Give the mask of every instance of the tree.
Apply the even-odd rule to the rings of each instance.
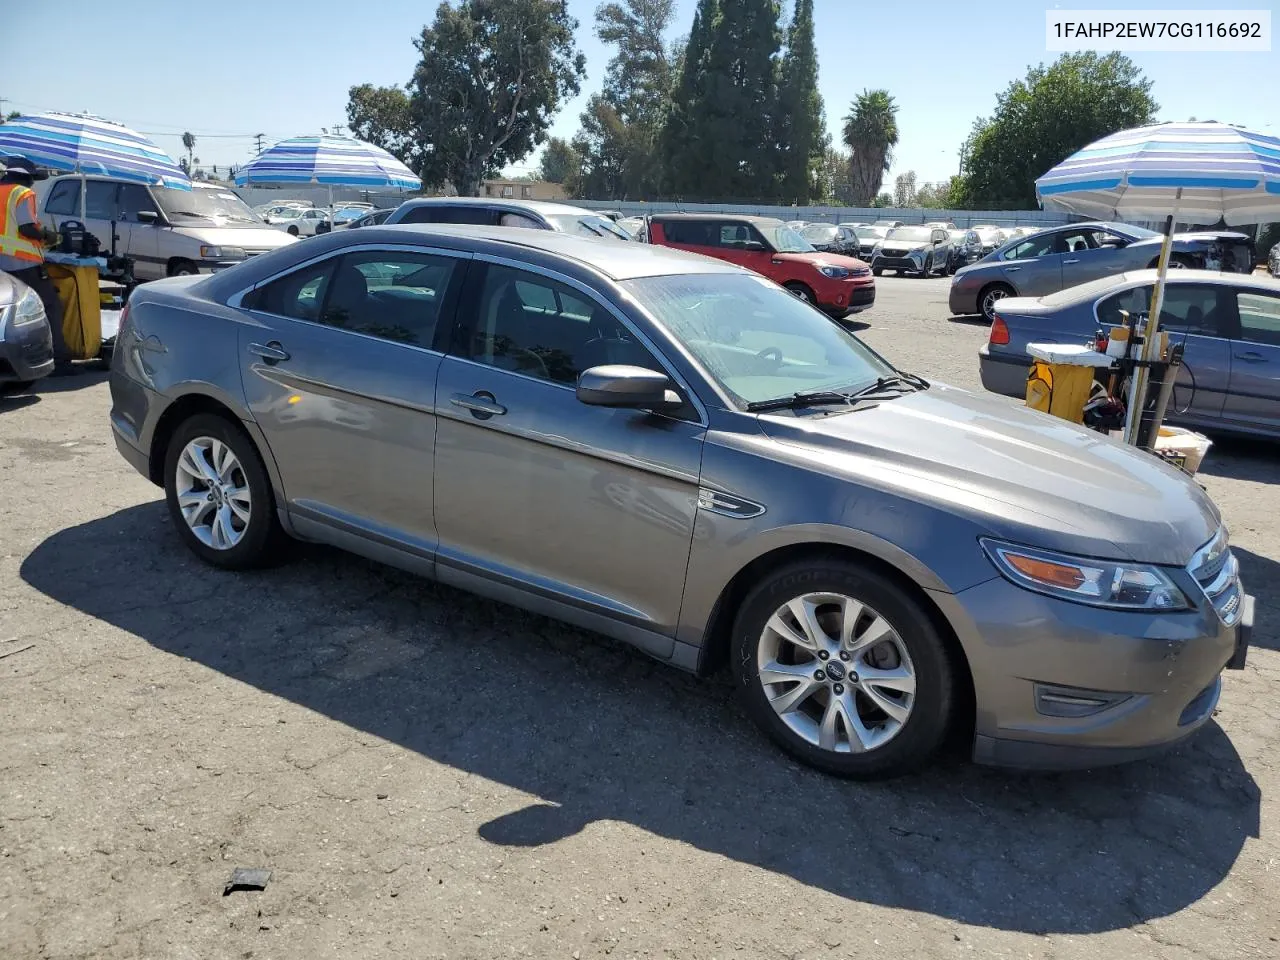
[[[893,196],[887,192],[881,192],[871,201],[870,206],[874,208],[887,208],[893,206]]]
[[[586,62],[573,41],[577,21],[568,14],[565,0],[463,0],[456,7],[442,1],[433,24],[424,28],[415,44],[422,55],[410,86],[414,137],[420,145],[419,170],[425,182],[432,184],[452,183],[460,196],[477,195],[481,179],[523,159],[544,140],[552,117],[564,100],[578,93]]]
[[[580,171],[581,161],[577,153],[568,142],[561,138],[551,137],[547,142],[543,152],[538,170],[538,178],[547,182],[565,184],[573,181]]]
[[[841,150],[829,147],[824,152],[820,169],[814,198],[823,202],[846,206],[853,206],[853,191],[849,175],[850,171],[849,155]]]
[[[818,66],[814,43],[813,0],[797,0],[787,39],[787,50],[782,60],[779,75],[776,142],[781,153],[779,160],[779,188],[781,196],[800,205],[807,205],[817,188],[825,151],[830,141],[825,126],[823,102],[817,88]]]
[[[376,87],[367,83],[350,87],[347,109],[348,125],[353,137],[385,149],[411,168],[417,169],[418,161],[410,99],[405,90],[399,86]]]
[[[1152,123],[1159,106],[1150,95],[1151,83],[1130,59],[1117,52],[1104,56],[1092,51],[1064,54],[1047,68],[1042,64],[1029,70],[1025,79],[1012,82],[998,98],[994,116],[978,120],[964,148],[963,198],[967,206],[1036,208],[1034,180],[1086,144],[1123,129]]]
[[[947,180],[936,183],[927,183],[919,187],[916,191],[914,201],[915,206],[925,208],[951,208],[951,196],[953,185],[960,178],[953,176]]]
[[[193,152],[196,141],[196,137],[191,132],[184,132],[181,137],[181,141],[188,154],[187,161],[188,159],[187,170],[194,169],[195,161],[193,157]]]
[[[575,195],[600,199],[624,199],[656,193],[660,170],[657,160],[657,144],[670,99],[673,78],[670,56],[663,38],[672,16],[673,0],[625,0],[603,4],[596,12],[596,34],[603,42],[614,45],[616,49],[607,66],[603,92],[592,97],[581,117],[581,126],[571,145],[580,158],[581,175],[575,185]]]
[[[894,207],[905,208],[915,206],[917,177],[914,171],[907,171],[897,176],[895,180],[894,195]]]
[[[854,100],[846,117],[843,133],[845,142],[851,150],[850,178],[853,185],[855,206],[867,206],[878,193],[891,164],[893,147],[898,143],[897,106],[892,96],[885,90],[863,90]]]
[[[781,42],[778,0],[700,0],[686,53],[684,67],[673,100],[663,146],[672,191],[700,199],[730,199],[776,196],[777,152],[774,141],[777,105],[777,55]]]
[[[11,121],[17,119],[22,116],[21,111],[15,111],[10,112],[5,118],[5,122]]]

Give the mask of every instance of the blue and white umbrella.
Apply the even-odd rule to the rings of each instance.
[[[1217,122],[1160,123],[1118,132],[1085,146],[1036,180],[1036,189],[1041,205],[1099,219],[1156,220],[1176,214],[1181,222],[1211,224],[1222,220],[1232,226],[1280,219],[1280,138]]]
[[[92,115],[55,112],[16,118],[0,125],[0,164],[4,155],[24,157],[34,164],[56,170],[95,175],[186,190],[192,189],[189,178],[172,158],[147,138],[125,126]]]
[[[1118,132],[1082,148],[1036,180],[1036,193],[1042,205],[1096,219],[1165,220],[1165,231],[1141,360],[1153,360],[1175,222],[1238,225],[1280,220],[1280,138],[1217,122],[1158,123]],[[1142,366],[1132,376],[1125,436],[1128,443],[1136,442],[1141,401],[1146,395],[1147,367]]]
[[[356,139],[330,135],[291,138],[278,142],[239,169],[234,177],[236,185],[265,184],[311,183],[333,186],[388,187],[409,190],[421,189],[421,181],[409,168],[386,150]]]

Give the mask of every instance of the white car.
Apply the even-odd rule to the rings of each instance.
[[[261,217],[265,217],[277,215],[285,211],[295,209],[301,210],[306,209],[312,205],[299,201],[277,201],[256,206],[252,209]]]
[[[319,208],[294,208],[284,210],[278,214],[264,218],[271,226],[295,236],[308,237],[316,235],[318,226],[329,223],[329,211]]]

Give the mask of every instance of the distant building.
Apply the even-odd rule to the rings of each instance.
[[[535,180],[507,179],[492,179],[482,181],[482,197],[530,200],[554,201],[567,199],[568,196],[562,184]]]

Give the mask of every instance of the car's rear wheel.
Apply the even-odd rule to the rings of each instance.
[[[978,297],[979,308],[987,321],[994,322],[995,306],[999,300],[1014,294],[1013,289],[1006,284],[1000,283],[993,283],[983,288]]]
[[[943,744],[955,706],[955,668],[950,650],[920,603],[895,582],[859,564],[833,559],[795,563],[767,577],[747,597],[734,624],[734,676],[747,711],[758,725],[786,751],[807,764],[836,775],[865,779],[899,775],[925,765]]]
[[[796,297],[810,304],[816,304],[816,297],[812,289],[806,285],[796,281],[784,283],[784,287]]]
[[[244,569],[262,565],[274,558],[282,538],[270,482],[256,447],[245,432],[225,418],[211,414],[196,414],[180,424],[169,439],[164,466],[166,500],[172,518],[184,542],[201,560],[225,569]]]
[[[287,228],[287,233],[295,237],[299,237],[299,229],[296,225],[292,225]]]

